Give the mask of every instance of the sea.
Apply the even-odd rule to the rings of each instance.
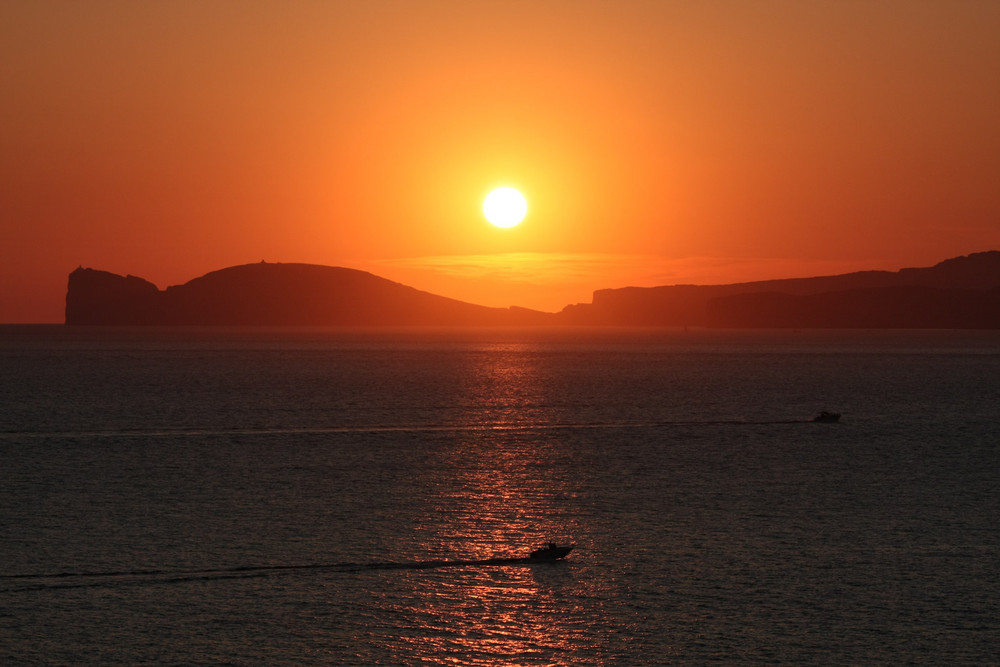
[[[1000,331],[746,331],[630,329],[312,329],[120,328],[8,325],[0,327],[0,662],[4,665],[341,665],[996,664],[1000,661]],[[563,562],[509,562],[550,541],[576,546]],[[823,410],[842,414],[839,424],[810,421]]]

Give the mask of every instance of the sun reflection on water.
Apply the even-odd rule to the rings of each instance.
[[[484,428],[459,433],[441,450],[440,475],[429,498],[428,519],[423,528],[422,552],[446,558],[475,560],[502,557],[523,557],[540,543],[573,541],[581,526],[574,483],[558,460],[563,454],[558,436],[543,430],[505,430],[495,428],[537,423],[539,407],[545,404],[545,384],[537,364],[538,355],[527,345],[501,345],[475,356],[464,379],[470,407],[461,418]],[[399,635],[394,651],[402,662],[478,665],[515,664],[569,664],[576,657],[596,655],[588,631],[598,619],[589,618],[582,601],[589,597],[587,586],[578,576],[573,558],[564,562],[496,567],[464,567],[406,573],[415,596],[394,601],[391,612],[407,620],[407,631]]]
[[[496,343],[485,347],[476,354],[469,357],[469,365],[461,379],[465,409],[461,417],[463,424],[487,428],[504,428],[533,425],[540,423],[545,400],[544,384],[541,380],[539,362],[542,352],[533,343]]]
[[[471,665],[524,664],[568,664],[572,655],[581,653],[580,648],[593,642],[587,635],[588,622],[581,604],[565,593],[579,584],[568,567],[557,566],[561,572],[553,573],[551,564],[539,577],[531,567],[483,569],[466,569],[457,574],[438,573],[422,582],[413,582],[424,592],[414,604],[397,606],[393,611],[407,620],[409,627],[400,635],[397,653],[406,662],[415,657],[426,662]]]

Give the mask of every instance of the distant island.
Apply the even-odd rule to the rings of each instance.
[[[519,308],[493,308],[471,304],[421,291],[359,270],[308,264],[261,262],[222,269],[161,291],[152,283],[132,275],[124,276],[82,267],[70,273],[66,305],[66,325],[204,325],[227,326],[479,326],[530,325],[548,322],[551,314]]]
[[[555,314],[520,308],[490,308],[431,294],[355,269],[304,264],[264,262],[225,268],[162,291],[145,279],[80,267],[69,274],[65,322],[69,325],[347,326],[613,326],[751,328],[925,328],[1000,329],[1000,251],[988,251],[945,260],[931,267],[884,271],[864,271],[839,275],[718,285],[677,285],[645,288],[633,287],[597,290],[591,303],[570,305]]]

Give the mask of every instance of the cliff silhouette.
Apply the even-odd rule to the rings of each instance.
[[[559,315],[565,323],[584,325],[645,326],[700,326],[730,328],[1000,328],[1000,251],[989,251],[948,259],[928,268],[908,268],[897,271],[864,271],[838,275],[717,285],[679,285],[644,288],[634,287],[599,290],[594,293],[592,303],[567,306]]]
[[[259,263],[226,268],[164,290],[143,279],[81,267],[70,273],[66,303],[66,325],[372,326],[491,326],[572,325],[595,326],[694,326],[730,328],[1000,328],[1000,251],[989,251],[946,260],[931,267],[884,271],[865,271],[838,275],[717,285],[681,285],[641,288],[602,289],[594,292],[592,303],[566,306],[560,313],[545,313],[522,308],[490,308],[431,294],[359,270],[306,264]]]
[[[361,271],[344,268],[304,264],[262,263],[222,269],[162,291],[144,279],[80,267],[70,274],[66,304],[66,324],[79,325],[374,326],[487,326],[536,324],[551,318],[551,314],[519,308],[492,308],[471,304],[425,292]]]

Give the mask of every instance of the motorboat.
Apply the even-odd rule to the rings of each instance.
[[[551,541],[547,546],[532,551],[529,556],[531,560],[549,561],[564,559],[573,549],[576,545],[560,546]]]
[[[825,411],[821,411],[817,416],[812,419],[813,422],[822,423],[834,423],[838,422],[841,416],[840,413],[833,413]]]

